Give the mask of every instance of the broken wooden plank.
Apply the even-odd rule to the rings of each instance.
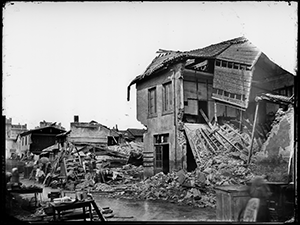
[[[230,126],[227,124],[224,125],[228,127],[228,129],[232,130],[232,132],[233,132],[240,137],[242,141],[246,144],[247,142],[244,138],[243,136],[242,138],[242,135],[236,131]]]
[[[205,113],[204,113],[202,109],[200,109],[200,112],[203,117],[208,125],[209,125],[210,128],[213,129],[213,127]]]
[[[216,132],[228,143],[235,149],[238,151],[242,151],[239,149],[234,145],[229,141],[231,140],[228,140],[222,133],[221,135],[221,131],[220,133],[217,129]]]
[[[248,159],[247,163],[249,164],[251,159],[253,146],[254,139],[254,135],[256,126],[257,117],[259,105],[259,98],[254,99],[256,100],[256,106],[254,118],[252,133],[251,138],[251,142],[250,146]]]
[[[199,130],[202,136],[205,140],[208,145],[211,149],[213,153],[215,153],[214,148],[211,144],[209,140],[207,138],[201,128],[200,130]]]
[[[217,149],[218,151],[218,146],[217,146],[209,135],[207,130],[203,129],[202,130],[204,134],[205,136],[206,134],[207,139],[211,142],[214,147],[215,152]]]
[[[213,132],[214,136],[219,143],[225,148],[225,151],[228,151],[229,150],[225,144],[221,139],[219,136],[221,136],[215,131],[217,130],[213,130]]]
[[[194,142],[192,136],[191,138],[192,134],[190,133],[192,133],[190,129],[185,125],[184,126],[186,134],[187,137],[189,142],[190,142],[190,146],[196,162],[197,163],[197,161],[201,161],[199,160],[201,159],[196,148],[196,144]],[[197,164],[198,167],[201,166]],[[197,159],[198,157],[198,160]]]
[[[204,141],[202,140],[201,135],[200,136],[197,132],[198,128],[195,132],[196,136],[197,136],[200,143],[201,143],[201,147],[205,149],[207,152],[208,149],[205,145]]]

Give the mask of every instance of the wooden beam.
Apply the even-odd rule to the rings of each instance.
[[[255,112],[254,118],[254,122],[252,130],[251,142],[249,151],[248,160],[247,164],[249,165],[251,159],[253,146],[254,139],[254,135],[256,126],[257,117],[259,105],[259,103],[258,99],[255,100],[257,100]]]
[[[215,100],[214,102],[214,111],[215,125],[217,122],[217,104]]]

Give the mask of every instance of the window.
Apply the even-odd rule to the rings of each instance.
[[[163,112],[168,112],[172,110],[172,89],[171,82],[168,83],[163,85]]]
[[[154,144],[157,144],[168,143],[169,135],[167,134],[164,134],[160,135],[155,135],[154,138]]]
[[[163,167],[163,163],[162,150],[162,146],[155,146],[155,164],[156,168],[161,168]]]
[[[216,60],[216,62],[215,60],[216,66],[221,66],[221,61],[220,60]]]
[[[222,61],[222,67],[227,67],[227,62],[226,61]]]
[[[234,64],[234,69],[239,69],[240,67],[240,65],[235,63]]]
[[[153,89],[149,89],[148,96],[148,115],[151,116],[155,116],[157,111],[156,106],[156,88],[151,88]]]

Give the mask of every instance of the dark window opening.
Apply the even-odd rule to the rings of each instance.
[[[226,61],[222,61],[222,67],[227,67],[227,62]]]
[[[222,95],[223,95],[223,92],[225,91],[218,89],[217,92],[217,94]]]
[[[156,88],[151,88],[153,89],[149,89],[148,98],[148,115],[151,116],[155,116],[157,111],[156,104]]]
[[[236,94],[236,98],[239,100],[241,100],[241,94]]]
[[[163,85],[163,112],[168,112],[172,110],[172,89],[171,82],[168,83]]]

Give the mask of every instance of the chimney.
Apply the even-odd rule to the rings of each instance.
[[[118,132],[118,127],[116,123],[116,129]]]
[[[79,117],[80,116],[76,115],[74,117],[74,122],[78,122],[77,123],[79,122]]]

